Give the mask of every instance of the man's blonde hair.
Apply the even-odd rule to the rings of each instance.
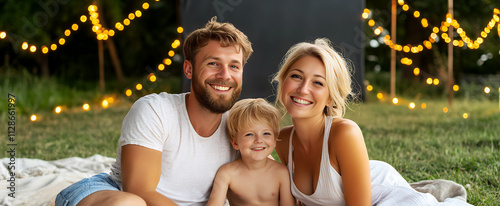
[[[183,51],[185,59],[193,63],[194,62],[194,58],[201,48],[207,45],[210,40],[214,40],[219,41],[221,46],[226,47],[228,46],[239,45],[239,51],[237,52],[243,51],[243,60],[242,64],[244,65],[247,61],[253,51],[251,44],[246,35],[239,30],[235,28],[233,24],[229,23],[221,23],[216,21],[217,19],[215,15],[204,27],[196,30],[189,34],[186,38],[184,42]]]
[[[349,95],[353,95],[351,85],[351,68],[343,57],[333,49],[328,39],[324,38],[320,38],[311,43],[305,42],[299,43],[291,47],[287,52],[281,64],[281,68],[276,74],[273,81],[278,82],[277,94],[276,99],[276,104],[283,109],[282,92],[282,84],[289,73],[292,65],[302,57],[309,56],[315,57],[322,61],[326,70],[326,85],[329,91],[329,97],[331,101],[331,105],[326,105],[324,112],[326,116],[341,117],[344,115]]]
[[[235,104],[229,111],[229,116],[227,122],[227,132],[230,138],[234,140],[239,131],[250,128],[257,124],[262,123],[269,125],[273,130],[276,139],[277,138],[280,130],[279,123],[281,116],[279,110],[265,100],[261,98],[255,99],[244,99],[237,102]]]

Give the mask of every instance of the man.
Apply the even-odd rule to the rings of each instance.
[[[183,68],[185,76],[192,81],[190,93],[176,94],[161,93],[148,95],[138,100],[132,107],[123,122],[119,144],[117,160],[113,165],[111,174],[102,173],[69,186],[57,196],[56,205],[196,205],[205,205],[208,200],[213,180],[218,169],[222,165],[236,159],[237,155],[226,135],[226,113],[238,99],[242,86],[243,67],[253,50],[247,37],[230,23],[219,23],[214,16],[204,27],[193,32],[186,38],[183,50],[186,59]]]

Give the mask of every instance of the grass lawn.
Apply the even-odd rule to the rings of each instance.
[[[465,186],[468,193],[468,202],[475,205],[500,205],[500,180],[499,176],[500,160],[500,114],[497,101],[478,101],[456,100],[446,114],[441,110],[447,105],[447,101],[428,101],[426,110],[419,107],[421,102],[417,104],[417,109],[410,110],[406,105],[393,105],[386,103],[371,102],[351,105],[351,109],[347,111],[346,117],[358,123],[364,134],[370,158],[387,162],[392,165],[410,182],[431,179],[449,179]],[[70,108],[59,114],[48,111],[38,113],[38,121],[30,123],[28,115],[16,115],[16,122],[16,157],[34,158],[52,160],[73,156],[86,157],[96,154],[112,157],[116,157],[117,143],[120,133],[121,123],[131,105],[131,101],[121,100],[105,110],[96,105],[91,105],[91,111],[85,112],[80,108]],[[7,114],[3,112],[0,116],[0,131],[7,131]],[[7,151],[8,138],[4,136],[0,141],[2,151]],[[463,119],[463,113],[467,113],[469,118]],[[3,152],[1,157],[5,157],[7,153]]]

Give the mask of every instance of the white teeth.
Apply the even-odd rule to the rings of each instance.
[[[214,89],[222,91],[226,91],[230,89],[232,87],[222,86],[211,85]]]
[[[312,104],[313,103],[305,100],[294,98],[292,98],[294,102],[301,104],[308,105],[308,104]]]
[[[252,148],[252,150],[262,150],[266,148],[264,147],[260,147],[256,148]]]

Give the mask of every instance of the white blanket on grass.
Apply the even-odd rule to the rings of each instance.
[[[99,155],[95,155],[87,158],[74,157],[52,161],[45,161],[37,159],[20,158],[16,158],[15,163],[15,198],[10,197],[11,190],[9,189],[11,176],[8,167],[11,159],[5,158],[1,159],[0,172],[0,205],[11,206],[9,205],[22,206],[43,206],[54,205],[55,198],[60,191],[66,187],[80,180],[102,172],[109,173],[111,165],[115,162],[115,158],[111,158]]]
[[[9,179],[11,178],[10,173],[7,168],[10,162],[8,158],[0,159],[1,163],[0,168],[0,205],[11,206],[9,205],[22,206],[47,206],[54,205],[54,201],[57,194],[66,187],[80,180],[102,172],[108,173],[112,164],[116,159],[99,155],[95,155],[87,158],[74,157],[52,161],[45,161],[37,159],[17,158],[15,161],[16,170],[15,180],[15,198],[8,196],[11,192],[8,188],[10,184]],[[466,201],[466,192],[464,187],[452,181],[439,179],[437,180],[426,180],[410,184],[416,190],[425,193],[429,193],[436,197],[440,202],[447,198],[453,197],[463,201]]]

